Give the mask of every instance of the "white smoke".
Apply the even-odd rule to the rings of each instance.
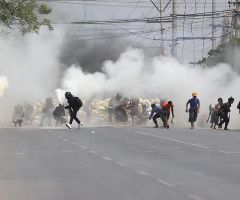
[[[201,111],[202,115],[207,115],[208,111],[208,105],[211,103],[216,103],[218,97],[222,97],[226,102],[228,97],[232,96],[236,99],[233,110],[234,118],[239,119],[239,116],[235,108],[236,101],[239,100],[240,96],[237,92],[239,91],[240,79],[239,75],[229,66],[225,64],[220,64],[212,68],[203,68],[199,66],[195,67],[182,64],[173,58],[165,57],[162,56],[150,59],[145,59],[142,51],[138,49],[129,49],[125,52],[124,52],[116,62],[106,61],[102,66],[103,73],[88,74],[83,72],[79,66],[71,66],[66,72],[62,80],[62,88],[66,91],[70,91],[82,98],[89,98],[93,96],[112,96],[119,92],[124,95],[129,97],[133,96],[150,97],[163,97],[170,100],[171,99],[175,104],[177,118],[182,118],[186,121],[187,115],[182,115],[185,109],[185,105],[187,101],[191,96],[192,91],[197,91],[201,104]]]
[[[0,97],[2,97],[3,96],[5,91],[8,86],[9,88],[8,81],[7,77],[3,76],[0,76]]]

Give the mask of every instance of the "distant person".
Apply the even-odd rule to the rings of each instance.
[[[92,102],[92,99],[89,99],[88,101],[87,99],[83,105],[83,109],[86,114],[86,118],[87,122],[90,122],[92,118],[92,110],[91,106]]]
[[[63,105],[61,104],[60,104],[54,109],[53,114],[53,116],[56,122],[55,124],[56,126],[61,125],[66,123],[68,121],[64,118],[65,114],[65,109]]]
[[[66,98],[69,105],[64,108],[69,110],[70,118],[70,119],[69,123],[66,123],[66,125],[70,130],[71,128],[71,126],[74,119],[77,123],[78,124],[78,128],[80,128],[81,127],[83,123],[77,118],[77,113],[82,106],[83,104],[80,98],[78,97],[73,96],[70,92],[66,92],[65,94],[65,98]]]
[[[14,124],[14,125],[16,128],[18,124],[20,128],[21,126],[22,128],[22,126],[24,115],[24,109],[22,105],[20,104],[16,104],[18,105],[14,107],[13,118],[13,120],[12,120]]]
[[[222,119],[218,125],[219,128],[222,128],[222,126],[225,122],[225,125],[224,130],[228,130],[228,126],[230,119],[230,114],[231,110],[230,110],[232,103],[233,105],[234,99],[235,98],[231,97],[227,100],[229,101],[225,103],[220,106],[220,110],[219,112],[220,116]]]
[[[139,113],[139,98],[131,98],[129,106],[131,118],[132,120],[132,126],[136,125],[136,123]]]
[[[29,124],[32,125],[33,121],[32,115],[34,110],[33,111],[33,107],[32,105],[28,103],[24,103],[24,116],[25,124]]]
[[[220,116],[218,115],[220,115],[219,112],[220,107],[223,103],[223,102],[222,98],[218,98],[218,102],[215,104],[210,104],[209,107],[209,116],[207,122],[208,123],[210,117],[210,128],[216,129],[217,124],[218,126]]]
[[[108,105],[108,120],[111,124],[113,122],[114,110],[116,105],[116,101],[114,97],[113,97],[109,100]]]
[[[169,127],[168,121],[170,117],[171,114],[172,116],[172,120],[173,122],[174,114],[174,106],[172,102],[173,101],[166,101],[162,103],[162,108],[164,112],[164,115],[166,124],[164,124],[165,127]]]
[[[189,121],[191,124],[191,129],[195,128],[194,127],[194,123],[196,122],[197,118],[200,108],[200,102],[198,98],[197,97],[197,93],[195,92],[192,93],[192,98],[188,100],[188,102],[186,104],[186,112],[189,112]],[[188,108],[188,104],[190,104],[190,107],[188,111]]]
[[[41,121],[40,125],[41,127],[45,124],[44,123],[46,119],[48,123],[48,126],[51,126],[52,119],[53,117],[52,115],[54,107],[53,103],[53,99],[51,98],[47,98],[45,102],[45,105],[43,106],[42,113]]]
[[[166,122],[165,123],[164,112],[161,107],[160,105],[152,104],[151,105],[151,109],[152,107],[151,113],[149,117],[149,119],[150,121],[152,117],[153,119],[153,121],[155,125],[155,128],[158,128],[159,127],[157,122],[157,118],[161,118],[161,119],[163,122],[164,125]]]
[[[147,110],[147,106],[144,104],[141,105],[142,111],[139,115],[139,117],[138,115],[139,119],[138,123],[141,125],[145,125],[148,119],[148,116],[149,114]]]

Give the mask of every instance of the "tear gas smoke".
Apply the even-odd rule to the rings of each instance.
[[[201,102],[201,116],[207,115],[208,111],[208,105],[211,103],[216,103],[218,97],[222,97],[226,102],[228,97],[233,96],[236,100],[239,100],[240,94],[238,94],[240,82],[240,76],[229,66],[225,64],[220,64],[212,68],[194,67],[182,64],[173,58],[165,57],[158,57],[150,59],[144,58],[144,53],[138,49],[128,49],[126,52],[122,53],[120,57],[116,62],[110,61],[105,61],[102,66],[102,72],[91,73],[84,73],[80,67],[74,65],[67,70],[62,80],[62,88],[66,91],[68,90],[83,98],[89,98],[93,96],[97,96],[100,97],[105,95],[110,96],[114,95],[118,92],[128,97],[135,96],[145,97],[149,98],[154,97],[161,97],[166,99],[170,99],[175,103],[176,116],[179,121],[187,121],[187,116],[184,112],[186,102],[191,96],[192,91],[197,91]],[[238,121],[240,119],[235,107],[236,101],[233,109],[234,118]]]
[[[5,91],[8,86],[8,79],[4,76],[0,76],[0,97],[3,96],[3,95]]]

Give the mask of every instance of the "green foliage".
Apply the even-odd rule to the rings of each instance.
[[[240,69],[240,64],[238,61],[240,49],[240,38],[231,38],[227,43],[219,45],[216,49],[212,49],[208,52],[208,56],[199,61],[198,64],[202,65],[206,67],[210,67],[215,65],[219,63],[227,63],[234,67],[236,69]]]
[[[49,30],[53,30],[53,28],[49,19],[45,18],[43,18],[43,15],[46,15],[51,13],[51,8],[43,4],[39,5],[36,2],[36,0],[0,0],[0,22],[1,22],[7,27],[11,29],[13,29],[17,27],[23,34],[33,32],[38,33],[42,25],[46,25],[49,29]]]

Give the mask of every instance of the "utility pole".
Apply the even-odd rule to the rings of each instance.
[[[163,36],[164,32],[163,34],[163,29],[162,14],[162,0],[159,0],[160,6],[160,23],[161,37],[160,50],[160,54],[163,55],[164,55],[164,45]]]
[[[240,36],[240,0],[236,0],[235,2],[236,4],[235,19],[235,35],[238,39]]]
[[[172,0],[172,41],[171,54],[174,58],[175,57],[177,56],[176,45],[177,45],[176,40],[176,1],[174,0]]]
[[[215,41],[216,25],[215,27],[215,17],[216,7],[215,0],[212,0],[212,49],[215,49],[216,46]]]

